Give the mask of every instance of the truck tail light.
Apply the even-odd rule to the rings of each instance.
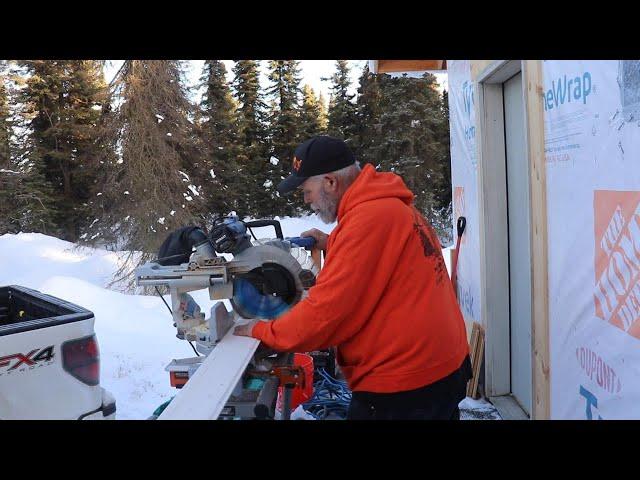
[[[95,335],[64,342],[62,346],[63,369],[79,380],[88,385],[94,386],[99,384],[99,350]]]

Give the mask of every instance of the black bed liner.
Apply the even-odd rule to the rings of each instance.
[[[25,287],[15,285],[0,287],[0,337],[17,333],[90,319],[94,316],[92,312],[79,306]]]

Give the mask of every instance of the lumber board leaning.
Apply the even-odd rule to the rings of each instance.
[[[473,366],[473,375],[472,379],[470,395],[469,396],[475,399],[478,398],[478,387],[481,367],[484,350],[484,332],[481,326],[478,329],[477,341],[476,354],[476,362]]]
[[[484,331],[482,327],[479,323],[475,322],[474,321],[472,329],[470,345],[470,355],[471,359],[473,376],[469,381],[467,385],[467,396],[474,398],[476,398],[480,369],[482,362],[482,356],[484,352]]]

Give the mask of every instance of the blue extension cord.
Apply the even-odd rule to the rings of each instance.
[[[324,368],[320,368],[318,372],[321,377],[314,385],[314,393],[311,399],[301,405],[304,410],[318,420],[324,420],[331,416],[338,419],[346,419],[347,413],[351,400],[351,392],[345,381],[337,380],[327,373]]]

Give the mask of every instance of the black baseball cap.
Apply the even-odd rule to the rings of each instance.
[[[344,141],[340,139],[328,136],[315,136],[300,144],[295,150],[291,174],[278,185],[277,189],[279,193],[284,194],[288,193],[294,190],[310,177],[339,170],[349,166],[355,163],[355,157]]]

